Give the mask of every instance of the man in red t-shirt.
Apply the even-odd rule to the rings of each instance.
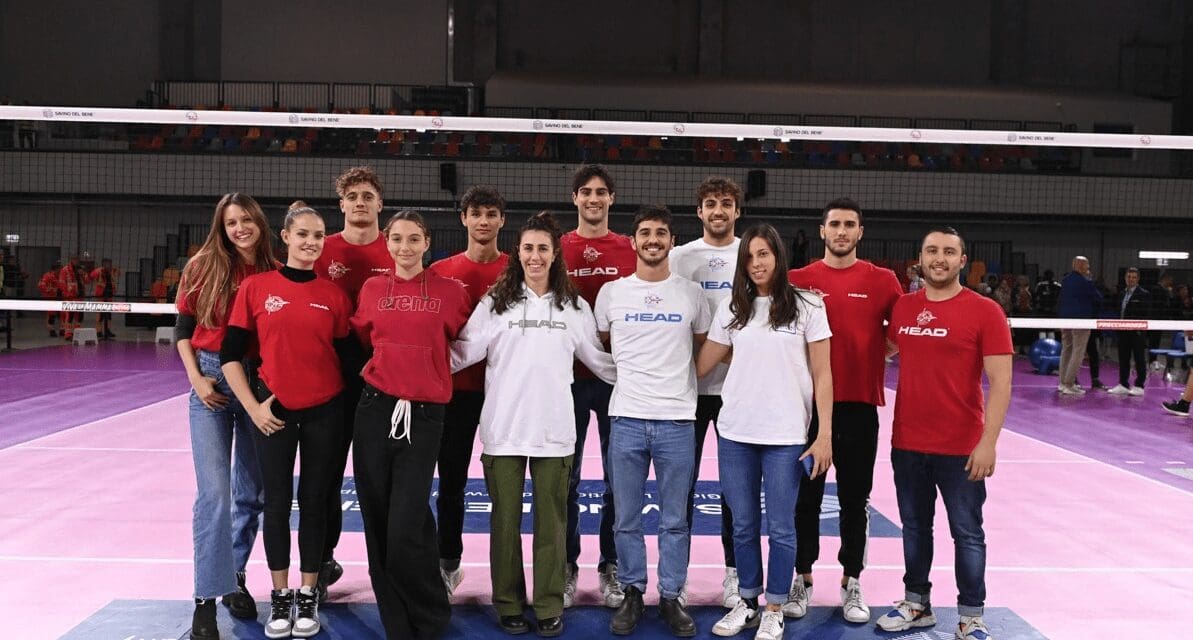
[[[58,279],[61,266],[60,261],[55,261],[51,269],[44,273],[41,277],[38,284],[38,288],[41,293],[43,298],[50,300],[61,299]],[[58,333],[55,327],[55,322],[59,314],[57,311],[48,311],[46,317],[46,327],[50,337],[57,337]]]
[[[94,283],[94,296],[96,300],[110,302],[114,300],[119,274],[119,269],[114,267],[110,258],[102,258],[101,266],[92,270],[88,276],[88,281]],[[96,326],[97,334],[100,339],[110,339],[116,337],[110,328],[112,314],[108,312],[99,312],[97,316]]]
[[[819,230],[825,247],[823,259],[788,273],[789,281],[799,288],[811,290],[823,298],[833,336],[831,352],[833,383],[832,448],[839,504],[841,545],[838,558],[844,570],[841,582],[842,614],[848,622],[861,623],[870,622],[870,611],[863,598],[859,581],[865,562],[868,537],[868,508],[877,451],[879,426],[877,407],[884,405],[885,343],[884,325],[902,291],[895,273],[857,258],[857,246],[864,233],[863,214],[858,203],[845,197],[827,203]],[[796,575],[784,612],[788,617],[801,618],[807,613],[812,589],[812,567],[818,558],[820,515],[825,487],[825,475],[803,482],[796,502]],[[816,438],[818,423],[814,408],[808,442]]]
[[[71,256],[68,263],[60,271],[58,277],[58,283],[60,298],[65,301],[80,301],[83,294],[84,280],[80,271],[79,256]],[[81,325],[84,314],[80,311],[64,311],[60,314],[64,338],[69,342],[73,337],[73,331]]]
[[[633,274],[637,266],[637,256],[628,237],[610,231],[608,223],[609,210],[615,199],[615,183],[603,165],[581,166],[572,179],[572,199],[578,213],[578,229],[561,236],[561,247],[568,273],[589,305],[593,307],[599,290],[607,283]],[[567,529],[567,564],[563,607],[571,607],[574,603],[578,571],[577,561],[580,551],[578,491],[583,453],[591,411],[596,413],[603,467],[604,493],[600,527],[600,558],[598,562],[599,583],[605,607],[620,608],[624,596],[616,576],[617,553],[613,536],[614,511],[613,496],[608,477],[607,455],[610,425],[608,408],[613,388],[597,378],[577,362],[572,390],[577,436],[572,476],[569,483]]]
[[[463,571],[460,566],[463,548],[462,537],[465,505],[464,494],[484,397],[486,364],[481,362],[452,375],[453,395],[445,408],[443,432],[438,460],[437,525],[441,573],[450,596],[463,579]],[[492,186],[477,185],[467,190],[460,201],[460,218],[468,233],[468,243],[465,251],[433,263],[428,271],[463,283],[469,298],[471,312],[506,268],[510,256],[498,250],[498,234],[505,222],[505,200]]]
[[[375,275],[390,273],[395,265],[380,230],[379,219],[383,206],[381,182],[376,172],[369,166],[350,167],[336,179],[335,185],[344,219],[343,231],[326,237],[323,251],[314,266],[318,277],[328,279],[345,291],[354,310],[359,292],[365,281]],[[354,374],[346,376],[343,406],[345,410],[342,446],[337,463],[340,471],[335,477],[336,485],[330,493],[324,560],[318,583],[321,598],[326,598],[326,588],[337,581],[343,573],[342,566],[332,557],[342,531],[342,495],[343,473],[352,439],[356,408],[364,383],[359,374],[364,362],[345,362],[343,370]]]
[[[1007,319],[997,303],[959,284],[959,274],[967,261],[964,241],[955,229],[943,227],[932,230],[923,238],[920,261],[925,288],[899,298],[893,310],[886,336],[900,354],[891,459],[903,533],[905,598],[878,620],[878,627],[889,632],[936,624],[931,608],[929,573],[933,556],[933,522],[937,490],[943,499],[954,543],[960,624],[955,637],[962,640],[987,640],[992,637],[982,619],[985,596],[986,549],[982,510],[986,497],[985,479],[994,474],[997,440],[1010,403],[1013,347]],[[989,393],[983,410],[982,373],[989,379]]]

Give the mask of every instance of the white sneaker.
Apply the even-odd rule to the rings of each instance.
[[[864,601],[859,581],[855,578],[849,577],[846,586],[841,588],[841,598],[844,619],[852,623],[865,623],[871,620],[871,611]]]
[[[462,567],[458,567],[452,571],[448,571],[442,568],[440,570],[442,579],[444,583],[449,599],[453,594],[457,587],[461,584],[464,577],[464,572]]]
[[[807,613],[812,595],[812,584],[805,584],[802,575],[796,574],[793,580],[789,593],[788,599],[781,609],[784,616],[796,619],[804,617]]]
[[[293,609],[295,597],[294,591],[287,589],[271,591],[271,610],[270,617],[264,628],[264,632],[267,638],[274,639],[291,637],[294,618]]]
[[[563,608],[571,608],[574,604],[577,587],[577,569],[569,563],[565,570],[565,583],[563,593]]]
[[[1075,386],[1066,386],[1059,389],[1059,392],[1063,395],[1073,395],[1078,396],[1083,395],[1087,392],[1085,390]]]
[[[930,609],[921,604],[904,600],[895,603],[895,607],[877,620],[877,626],[881,629],[888,632],[903,631],[915,627],[923,627],[936,625],[936,618]]]
[[[955,635],[956,640],[993,640],[993,636],[989,634],[988,629],[984,622],[980,616],[973,617],[965,616],[961,616],[959,625]]]
[[[1107,390],[1108,393],[1116,395],[1126,395],[1130,393],[1130,390],[1126,387],[1120,384]]]
[[[739,592],[739,578],[736,568],[730,567],[725,568],[725,576],[722,583],[723,588],[722,595],[723,606],[728,609],[733,609],[741,599]]]
[[[1128,391],[1129,395],[1134,396],[1143,396],[1145,392],[1144,393],[1144,388],[1136,386],[1132,386]]]
[[[712,627],[712,633],[717,636],[728,637],[736,635],[746,628],[758,626],[761,620],[757,610],[752,609],[743,601],[739,599],[734,608]]]
[[[777,611],[763,610],[760,617],[761,618],[758,629],[754,637],[757,640],[782,640],[784,633],[784,617],[781,611]]]
[[[308,638],[320,633],[321,625],[318,615],[318,595],[313,587],[304,586],[296,593],[295,607],[296,613],[292,629],[292,638]]]
[[[604,599],[604,603],[607,608],[619,608],[624,600],[625,596],[617,577],[617,566],[613,563],[607,563],[605,570],[599,573],[599,585],[601,593]]]

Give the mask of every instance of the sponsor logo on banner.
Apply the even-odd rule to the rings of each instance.
[[[44,118],[53,118],[54,116],[54,111],[51,109],[44,109],[42,113]]]
[[[1151,137],[1147,135],[1143,135],[1140,139],[1140,143],[1144,145],[1150,145],[1152,141]]]
[[[291,123],[298,123],[299,121],[299,116],[296,114],[290,114],[288,117],[288,121]]]
[[[112,312],[121,313],[126,313],[131,311],[131,304],[127,303],[99,302],[78,302],[66,301],[62,303],[62,311],[73,312],[87,312],[108,313]]]
[[[539,120],[535,120],[534,122],[533,120],[532,126],[534,130],[542,130],[544,126],[543,121]]]
[[[911,130],[910,135],[910,137],[917,140],[921,138],[923,133],[919,130]]]
[[[1013,132],[1012,132],[1007,135],[1007,138],[1008,142],[1016,142],[1018,138],[1017,134]]]
[[[1097,329],[1116,330],[1148,330],[1148,320],[1135,320],[1109,319],[1107,320],[1098,320],[1096,325]]]
[[[686,127],[682,124],[675,124],[673,127],[673,131],[678,134],[682,134],[686,131]]]
[[[199,114],[194,111],[188,111],[185,115],[186,119],[193,122],[199,120]]]
[[[442,119],[438,117],[434,117],[431,121],[432,126],[439,128],[443,127],[444,123]]]
[[[775,127],[773,130],[773,134],[777,137],[781,137],[783,134],[783,128],[781,127]]]

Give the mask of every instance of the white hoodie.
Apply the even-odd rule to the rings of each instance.
[[[523,285],[525,299],[498,315],[493,312],[493,298],[487,294],[476,308],[452,349],[451,365],[454,372],[486,359],[485,394],[479,429],[484,453],[496,456],[563,457],[574,454],[576,438],[573,404],[570,388],[573,378],[573,360],[578,359],[604,381],[615,384],[616,371],[612,358],[601,346],[591,308],[582,298],[578,298],[579,310],[566,303],[562,311],[555,306],[552,293],[540,297]]]

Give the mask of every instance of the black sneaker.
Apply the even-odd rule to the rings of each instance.
[[[333,558],[321,565],[316,584],[316,591],[320,603],[325,602],[328,598],[328,587],[338,581],[342,576],[344,572],[343,566]]]
[[[228,608],[231,615],[240,619],[251,619],[256,618],[257,614],[256,602],[248,591],[245,585],[247,575],[243,572],[237,572],[237,590],[223,596],[222,603]]]
[[[1178,399],[1177,401],[1163,402],[1162,406],[1164,410],[1171,414],[1183,417],[1188,417],[1190,412],[1190,403],[1182,399]]]
[[[190,634],[191,640],[219,640],[219,633],[216,618],[215,598],[210,599],[196,599]]]
[[[321,628],[320,620],[318,616],[318,597],[314,588],[304,586],[297,593],[295,599],[295,617],[292,632],[292,638],[308,638],[318,634]]]

